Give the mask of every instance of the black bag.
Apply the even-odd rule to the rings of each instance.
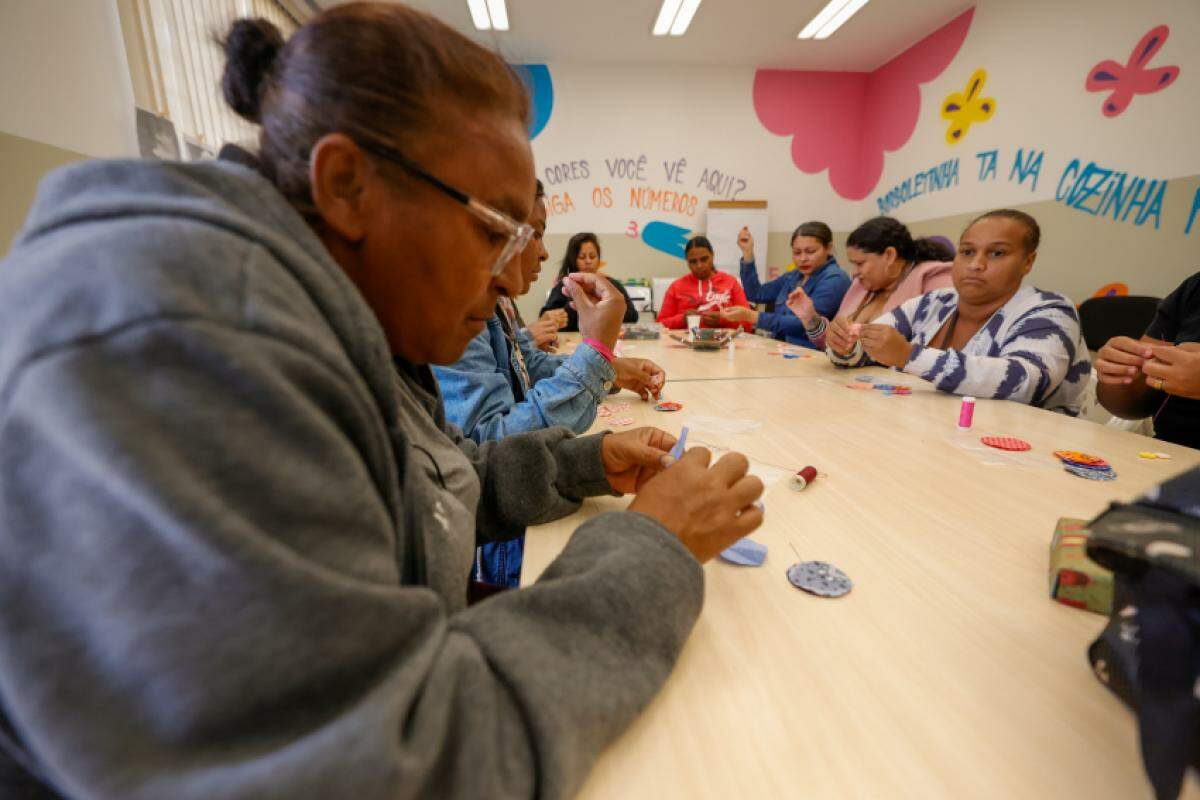
[[[1158,800],[1178,798],[1189,764],[1200,770],[1200,599],[1200,467],[1170,480],[1130,505],[1115,504],[1090,524],[1089,557],[1114,572],[1114,602],[1109,624],[1087,651],[1096,676],[1138,715],[1143,763]]]

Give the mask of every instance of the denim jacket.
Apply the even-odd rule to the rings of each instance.
[[[760,313],[756,327],[771,333],[774,338],[810,348],[817,349],[809,340],[803,322],[786,306],[787,297],[797,286],[804,275],[798,270],[794,270],[764,284],[760,282],[754,261],[740,261],[741,280],[749,301],[753,303],[775,302],[774,311]],[[851,279],[840,267],[835,259],[831,257],[826,263],[812,272],[805,288],[819,315],[829,319],[834,317],[851,283]]]
[[[498,315],[490,318],[485,329],[472,340],[460,359],[452,365],[433,367],[443,394],[447,420],[462,428],[464,435],[480,443],[512,434],[562,426],[577,434],[585,432],[594,422],[598,407],[614,386],[615,369],[593,348],[581,345],[569,356],[547,354],[537,349],[525,331],[518,331],[516,336],[531,384],[526,387]],[[474,579],[497,586],[519,586],[524,537],[483,545],[477,553]]]

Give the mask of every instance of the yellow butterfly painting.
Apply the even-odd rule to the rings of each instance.
[[[942,104],[941,117],[952,122],[945,135],[948,143],[953,144],[962,140],[972,125],[990,120],[995,111],[996,103],[994,98],[981,96],[988,75],[984,69],[978,69],[972,75],[963,92],[954,92],[947,96]]]

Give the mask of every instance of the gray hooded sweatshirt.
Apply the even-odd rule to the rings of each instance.
[[[600,750],[628,725],[664,682],[700,610],[703,583],[699,566],[667,530],[638,513],[606,513],[582,525],[536,585],[466,607],[466,584],[474,546],[574,512],[584,497],[610,492],[600,461],[600,440],[553,429],[477,446],[445,422],[436,386],[427,367],[394,368],[381,329],[363,299],[300,217],[261,175],[241,165],[94,162],[61,170],[45,180],[22,234],[0,267],[0,797],[21,796],[19,786],[76,798],[258,798],[563,797],[577,790]]]

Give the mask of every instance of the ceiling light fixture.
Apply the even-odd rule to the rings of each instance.
[[[654,36],[682,36],[687,30],[702,0],[664,0],[652,31]]]
[[[866,4],[869,0],[831,0],[798,34],[798,39],[825,39],[832,35],[837,29]]]
[[[681,36],[686,32],[700,4],[701,0],[683,0],[682,5],[669,32],[671,36]]]
[[[500,31],[505,31],[509,30],[509,26],[508,15],[505,0],[487,0],[488,11],[491,18],[493,29]]]
[[[479,30],[490,30],[505,31],[509,30],[509,23],[505,0],[467,0],[473,24]]]

